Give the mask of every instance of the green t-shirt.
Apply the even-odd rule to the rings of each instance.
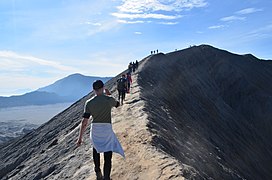
[[[86,101],[84,110],[84,114],[88,114],[92,115],[93,119],[92,123],[111,123],[111,108],[116,106],[117,105],[117,101],[112,97],[104,95],[99,95],[101,96],[96,96]]]

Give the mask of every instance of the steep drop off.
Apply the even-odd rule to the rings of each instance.
[[[139,84],[142,88],[142,98],[147,102],[145,110],[149,117],[148,128],[156,135],[153,139],[153,144],[173,156],[181,162],[194,167],[198,174],[196,179],[268,179],[272,179],[272,143],[271,139],[272,135],[272,62],[260,60],[251,55],[237,55],[205,45],[202,45],[171,53],[153,55],[139,74]]]

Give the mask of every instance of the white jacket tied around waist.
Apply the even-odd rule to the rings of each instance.
[[[112,124],[108,123],[92,123],[91,125],[90,136],[91,142],[93,146],[97,151],[99,153],[105,152],[112,151],[119,154],[125,158],[125,155],[123,149],[112,128]]]

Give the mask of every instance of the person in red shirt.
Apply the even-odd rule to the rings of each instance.
[[[131,74],[129,73],[127,73],[127,93],[130,93],[130,86],[132,82]]]

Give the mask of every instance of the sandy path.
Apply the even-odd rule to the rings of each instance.
[[[113,128],[115,132],[125,151],[126,159],[124,159],[119,155],[114,153],[112,161],[112,169],[111,178],[114,180],[140,179],[144,180],[161,179],[184,179],[181,175],[181,167],[177,161],[162,152],[159,151],[152,146],[150,144],[152,137],[146,126],[147,122],[147,116],[143,110],[144,106],[144,101],[140,99],[140,88],[137,83],[137,74],[132,75],[133,82],[131,88],[131,93],[126,95],[126,100],[124,103],[124,105],[116,109],[114,108],[112,113],[113,121]],[[89,179],[95,179],[95,175],[93,172]],[[101,158],[103,164],[103,155]]]

